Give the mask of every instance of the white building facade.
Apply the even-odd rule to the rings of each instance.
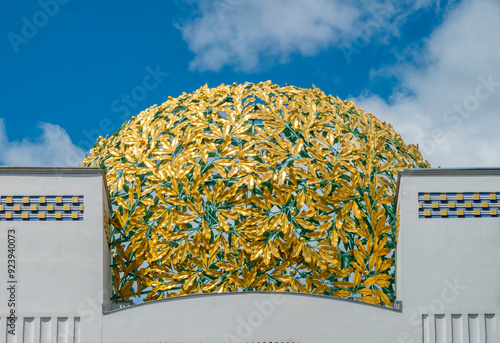
[[[250,292],[194,295],[155,301],[119,309],[110,302],[110,255],[108,245],[107,217],[110,212],[109,202],[103,171],[92,168],[0,168],[0,336],[0,342],[65,342],[282,342],[417,343],[466,343],[499,342],[500,286],[500,169],[463,170],[429,169],[407,170],[400,173],[397,197],[397,205],[400,225],[396,261],[396,308],[391,309],[337,298],[296,293]]]

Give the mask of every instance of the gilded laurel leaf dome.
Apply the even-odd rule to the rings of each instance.
[[[112,136],[99,139],[84,162],[83,166],[97,166],[105,170],[114,212],[110,221],[114,298],[125,298],[145,295],[147,300],[195,293],[243,291],[291,291],[334,296],[390,306],[393,296],[394,252],[397,236],[394,206],[395,177],[399,169],[429,167],[415,145],[406,145],[391,126],[359,108],[351,101],[343,101],[316,88],[305,89],[292,86],[280,87],[269,82],[224,85],[214,88],[204,86],[192,93],[169,99],[164,103],[147,109],[126,123]]]

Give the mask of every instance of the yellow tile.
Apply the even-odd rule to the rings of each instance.
[[[61,204],[62,202],[62,197],[58,196],[57,198],[56,196],[56,204]]]
[[[72,219],[78,219],[78,212],[73,212],[72,215]]]
[[[30,210],[33,211],[37,211],[38,209],[37,210],[37,205],[36,204],[32,204],[30,207]]]
[[[431,200],[430,195],[431,194],[424,194],[423,199],[425,201],[430,201]]]
[[[498,214],[497,213],[497,209],[491,209],[490,211],[490,215],[493,216],[497,216]]]
[[[47,207],[47,211],[51,212],[54,211],[54,205],[52,204],[48,204]]]
[[[477,194],[473,194],[473,200],[475,201],[479,201],[480,199],[480,195],[476,193]]]
[[[455,209],[456,205],[455,207],[455,202],[449,202],[449,208],[451,209]]]
[[[472,208],[472,203],[470,202],[465,202],[465,208],[469,209]]]
[[[80,211],[83,212],[84,210],[84,206],[82,203],[80,206]]]
[[[70,211],[70,205],[69,204],[65,204],[63,207],[64,211]]]
[[[446,201],[447,199],[447,195],[445,194],[441,194],[440,197],[440,201]]]
[[[0,205],[0,212],[3,212],[4,210],[4,205]]]
[[[23,204],[29,204],[30,200],[29,197],[25,196],[22,200]]]
[[[21,210],[21,206],[17,204],[15,205],[14,206],[14,211],[20,211]]]
[[[458,209],[457,211],[457,215],[460,216],[464,216],[464,210],[462,209]]]
[[[463,194],[457,194],[457,200],[459,201],[463,201]]]
[[[22,215],[22,219],[29,219],[29,213],[27,212],[23,212]]]
[[[41,219],[45,219],[46,218],[46,214],[44,212],[40,212],[38,215],[38,218]]]
[[[434,209],[438,209],[439,207],[439,206],[438,202],[433,202],[432,205],[433,210]]]
[[[39,198],[39,203],[41,204],[45,204],[46,202],[46,197],[42,197],[44,196],[40,197]]]
[[[496,195],[497,194],[493,193],[489,195],[489,200],[492,201],[496,201],[497,199]]]
[[[441,216],[444,217],[448,216],[447,210],[446,209],[442,209],[440,212]]]
[[[56,220],[57,219],[61,219],[62,217],[62,213],[60,212],[56,212],[55,215]]]
[[[483,201],[481,204],[482,208],[488,209],[487,208],[489,207],[489,203],[487,201]]]
[[[473,214],[474,212],[474,216],[480,216],[481,214],[481,210],[479,209],[474,209]]]
[[[420,202],[419,201],[418,208],[421,209],[423,208],[423,204]]]
[[[12,212],[9,212],[5,213],[5,218],[8,219],[12,219]]]
[[[6,200],[6,204],[12,204],[13,202],[13,198],[11,197],[7,197]]]
[[[78,204],[79,200],[79,197],[78,196],[74,196],[73,198],[72,196],[72,203],[74,204]]]
[[[426,217],[430,217],[431,215],[431,211],[429,210],[424,210],[424,216]]]

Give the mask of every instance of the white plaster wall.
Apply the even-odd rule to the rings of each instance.
[[[403,301],[403,315],[408,323],[413,326],[423,326],[419,335],[413,338],[415,342],[469,342],[500,342],[500,337],[497,330],[500,311],[500,217],[483,218],[418,218],[418,192],[500,192],[500,171],[495,175],[478,171],[464,172],[460,174],[444,170],[434,173],[423,170],[409,173],[402,173],[398,197],[400,208],[400,228],[398,248],[397,274],[398,292],[397,297]]]
[[[106,314],[104,318],[104,342],[301,342],[338,342],[361,343],[369,342],[406,343],[445,343],[468,342],[473,343],[498,342],[500,284],[500,218],[459,218],[418,218],[418,192],[496,192],[500,190],[500,175],[451,175],[442,170],[438,174],[424,170],[422,173],[402,174],[399,191],[399,202],[401,218],[397,266],[397,297],[403,304],[403,313],[365,304],[324,297],[286,293],[267,315],[261,304],[270,304],[272,295],[264,293],[236,293],[183,297],[153,302]]]
[[[273,342],[329,343],[334,342],[390,342],[393,333],[399,331],[403,324],[401,312],[363,303],[328,297],[303,294],[242,292],[186,296],[155,301],[104,314],[104,329],[103,342]]]
[[[403,302],[403,312],[362,303],[327,297],[288,293],[236,293],[187,296],[151,302],[103,314],[102,307],[109,308],[110,275],[109,254],[103,228],[103,207],[107,202],[101,173],[33,174],[14,175],[2,172],[0,167],[0,193],[7,195],[85,195],[84,221],[74,222],[0,222],[0,342],[47,342],[266,342],[433,343],[499,343],[500,321],[500,218],[418,218],[418,192],[500,192],[500,173],[467,172],[463,174],[427,171],[402,173],[398,196],[400,211],[400,233],[397,251],[397,298]],[[9,227],[15,227],[17,235],[17,298],[18,332],[23,334],[14,339],[6,334],[7,299],[6,232]]]
[[[7,244],[7,230],[13,227],[16,231],[16,277],[17,281],[16,308],[18,319],[18,335],[24,335],[25,321],[29,331],[33,329],[35,342],[57,342],[59,337],[65,336],[60,330],[66,331],[71,340],[85,342],[100,342],[102,327],[102,298],[105,275],[109,275],[109,263],[102,262],[110,257],[106,254],[107,246],[103,244],[103,205],[108,202],[103,197],[103,174],[97,170],[93,173],[57,172],[56,168],[52,172],[32,173],[25,173],[21,175],[3,174],[0,168],[0,195],[84,195],[84,208],[83,221],[0,221],[0,317],[5,318],[9,314],[7,306]],[[0,337],[0,343],[5,337],[13,339],[9,335]],[[58,340],[63,343],[68,340]]]

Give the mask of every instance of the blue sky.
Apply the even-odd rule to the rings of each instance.
[[[127,118],[154,104],[160,104],[169,97],[193,91],[205,84],[215,87],[222,83],[272,81],[277,84],[310,87],[314,84],[325,92],[346,99],[354,99],[359,106],[392,124],[408,143],[419,143],[424,156],[436,167],[477,167],[500,166],[500,143],[498,136],[500,117],[500,0],[448,1],[289,0],[143,1],[96,1],[56,0],[22,1],[5,0],[0,5],[0,101],[0,165],[29,165],[76,166],[100,135],[112,134]]]

